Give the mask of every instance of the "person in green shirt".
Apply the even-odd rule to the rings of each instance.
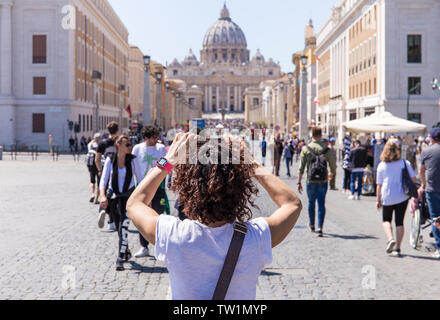
[[[306,189],[309,203],[308,208],[310,227],[311,231],[315,233],[315,217],[316,215],[315,208],[316,200],[318,203],[318,227],[316,231],[319,237],[323,237],[323,227],[326,213],[325,204],[325,199],[328,189],[328,184],[329,180],[332,180],[336,173],[336,162],[331,153],[329,148],[322,143],[322,129],[318,127],[314,127],[312,130],[312,142],[307,146],[303,148],[300,156],[300,160],[298,180],[298,191],[301,195],[303,191],[302,182],[301,182],[305,171],[307,178]],[[321,171],[316,165],[316,161],[321,158],[322,162]],[[327,164],[330,168],[330,174],[328,174]]]

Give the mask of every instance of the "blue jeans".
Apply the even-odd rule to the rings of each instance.
[[[426,198],[430,213],[432,219],[434,219],[440,216],[440,192],[426,192]],[[433,228],[432,228],[435,239],[437,249],[440,250],[440,230],[438,230],[433,224]]]
[[[287,175],[290,176],[290,166],[292,159],[293,158],[285,158],[287,171]]]
[[[357,190],[358,196],[361,196],[362,191],[363,179],[363,172],[352,172],[351,175],[351,182],[350,186],[352,195],[354,195]],[[355,189],[355,184],[357,179],[358,181],[358,186],[356,190]]]
[[[316,200],[318,203],[318,230],[323,228],[326,211],[325,206],[325,199],[328,188],[328,183],[311,183],[307,182],[307,193],[309,202],[308,206],[309,220],[311,226],[315,226],[315,217],[316,213],[315,210],[315,206]]]

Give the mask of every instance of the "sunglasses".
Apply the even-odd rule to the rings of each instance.
[[[127,143],[126,146],[128,148],[132,147],[132,144]]]

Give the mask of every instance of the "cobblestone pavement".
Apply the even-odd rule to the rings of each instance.
[[[37,162],[23,157],[11,162],[6,156],[0,163],[0,217],[0,299],[166,299],[169,293],[169,279],[166,268],[152,257],[132,260],[123,272],[115,272],[117,244],[117,234],[101,232],[97,227],[97,207],[89,203],[88,173],[83,161],[75,162],[69,156],[62,156],[58,162],[53,162],[50,158],[42,156]],[[307,201],[303,196],[304,209],[297,225],[283,244],[273,250],[273,263],[264,270],[260,278],[257,290],[257,299],[440,299],[440,276],[438,272],[440,262],[431,258],[427,248],[417,251],[410,248],[407,235],[402,248],[404,258],[389,258],[385,253],[386,242],[381,226],[381,215],[375,209],[374,198],[364,198],[360,201],[350,201],[339,191],[329,191],[327,198],[327,214],[324,238],[318,238],[308,230]],[[260,208],[253,213],[255,217],[269,215],[276,209],[263,189],[257,202]],[[138,236],[132,225],[128,241],[133,253],[138,249]],[[296,184],[296,177],[284,180],[293,188]],[[405,220],[409,231],[409,213]],[[280,174],[285,177],[284,167]]]

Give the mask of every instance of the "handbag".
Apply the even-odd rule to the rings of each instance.
[[[411,179],[408,170],[407,165],[405,160],[403,160],[404,164],[404,168],[402,170],[402,186],[404,193],[408,196],[412,198],[418,198],[418,191],[417,187]]]
[[[234,233],[225,260],[216,288],[214,292],[212,300],[225,300],[226,295],[239,257],[245,237],[247,233],[247,225],[240,222],[234,222]]]

